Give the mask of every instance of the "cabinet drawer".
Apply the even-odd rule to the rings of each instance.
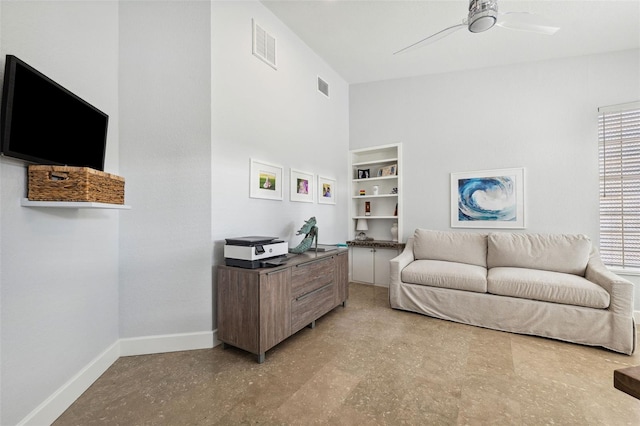
[[[292,299],[291,304],[291,322],[292,334],[309,324],[329,311],[335,306],[335,290],[333,281],[326,284],[310,292]]]
[[[335,261],[333,257],[314,261],[298,265],[292,268],[292,273],[291,277],[292,287],[291,292],[292,298],[296,298],[300,296],[320,288],[333,281],[334,277],[334,267]]]

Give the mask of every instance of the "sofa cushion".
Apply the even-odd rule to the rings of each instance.
[[[487,266],[487,238],[486,234],[467,232],[458,232],[436,231],[421,229],[416,229],[414,236],[414,255],[415,259],[426,260],[438,260],[463,263],[485,267]]]
[[[608,292],[598,285],[584,278],[571,274],[532,269],[504,267],[499,267],[488,270],[487,288],[489,293],[499,295],[508,296],[594,308],[603,309],[608,308],[610,301],[610,296]]]
[[[481,266],[437,260],[417,260],[412,262],[401,271],[401,278],[403,282],[408,283],[437,287],[486,293],[487,289],[487,269]]]
[[[591,249],[591,242],[587,236],[583,235],[559,234],[554,235],[514,233],[502,232],[500,233],[490,233],[488,237],[487,268],[504,267],[515,267],[535,269],[567,273],[584,276]]]

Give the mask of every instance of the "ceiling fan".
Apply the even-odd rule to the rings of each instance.
[[[548,35],[552,35],[561,28],[548,24],[542,17],[528,12],[514,12],[498,13],[498,0],[469,0],[468,15],[461,23],[444,29],[393,53],[395,54],[404,53],[417,47],[423,47],[447,36],[462,28],[466,27],[470,32],[475,33],[483,32],[495,26],[497,26],[508,29],[524,31]]]

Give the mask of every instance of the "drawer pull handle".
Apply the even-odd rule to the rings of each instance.
[[[315,294],[320,292],[333,285],[333,282],[331,282],[321,287],[310,292],[300,296],[295,299],[296,301],[300,301]]]

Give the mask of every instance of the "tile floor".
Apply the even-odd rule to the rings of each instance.
[[[306,328],[267,352],[265,364],[257,364],[255,356],[234,348],[223,350],[221,345],[211,349],[119,358],[53,425],[219,425],[242,424],[283,425],[293,424],[372,425],[532,425],[555,424],[588,425],[640,425],[640,401],[613,388],[613,370],[640,363],[640,349],[633,356],[541,338],[504,333],[389,309],[387,289],[352,283],[346,308],[338,307],[316,322],[316,329]]]

